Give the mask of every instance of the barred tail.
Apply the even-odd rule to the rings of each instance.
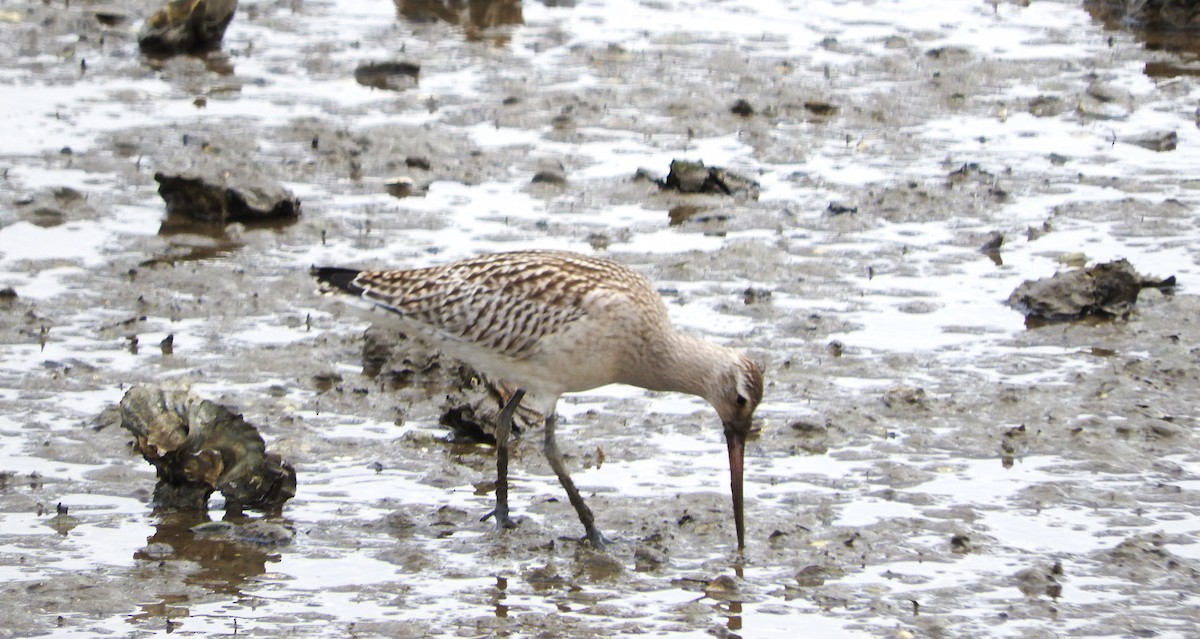
[[[357,297],[362,295],[364,289],[353,282],[361,271],[352,269],[333,267],[314,267],[310,268],[310,273],[317,281],[319,286],[318,291],[323,294],[338,293],[346,293]]]

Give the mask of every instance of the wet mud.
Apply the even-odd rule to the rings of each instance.
[[[725,636],[966,637],[1193,637],[1200,608],[1200,471],[1194,399],[1200,391],[1200,317],[1195,117],[1200,92],[1188,53],[1150,48],[1139,33],[1092,18],[1079,2],[1005,2],[927,9],[876,2],[868,25],[858,5],[593,3],[361,3],[241,3],[215,52],[149,60],[138,53],[138,26],[156,3],[26,3],[0,10],[5,93],[30,93],[25,135],[0,149],[0,637],[148,636],[156,633],[344,637],[509,636]],[[315,295],[309,266],[427,265],[487,250],[537,247],[596,252],[632,265],[656,282],[679,324],[747,351],[766,368],[766,395],[747,452],[747,552],[736,554],[719,421],[698,399],[608,388],[561,401],[559,443],[612,548],[598,555],[579,543],[582,530],[541,453],[536,416],[526,415],[512,464],[513,531],[479,520],[491,508],[495,463],[485,428],[504,395],[431,354],[392,351],[393,333]],[[254,423],[267,449],[295,468],[295,496],[270,513],[154,508],[156,477],[114,408],[132,386],[178,382]],[[169,219],[154,174],[210,166],[251,167],[258,180],[303,202],[303,211],[278,223]],[[1006,300],[1022,283],[1125,258],[1139,274],[1178,278],[1170,291],[1140,286],[1115,314],[1030,328]],[[655,180],[677,160],[703,169],[665,189]],[[379,79],[384,60],[410,65]]]

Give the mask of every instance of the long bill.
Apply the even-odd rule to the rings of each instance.
[[[738,548],[739,552],[745,548],[744,500],[743,486],[744,466],[744,456],[746,435],[745,431],[730,425],[726,425],[725,430],[728,452],[730,471],[733,507]]]

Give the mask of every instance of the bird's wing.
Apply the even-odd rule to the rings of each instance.
[[[557,334],[588,313],[588,296],[609,281],[598,269],[611,263],[584,259],[575,259],[546,252],[494,254],[437,267],[406,270],[362,271],[352,284],[363,289],[363,297],[401,316],[407,323],[419,325],[431,335],[477,344],[500,354],[519,359],[529,355],[541,339]]]

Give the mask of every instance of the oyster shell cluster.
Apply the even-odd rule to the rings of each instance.
[[[146,19],[138,35],[140,49],[143,53],[163,56],[190,53],[202,53],[219,47],[226,29],[232,20],[238,5],[237,0],[170,0],[159,10]]]
[[[159,507],[186,509],[205,509],[212,493],[219,490],[226,500],[226,510],[256,509],[270,510],[279,508],[296,493],[296,475],[293,467],[276,454],[267,453],[264,441],[254,426],[246,422],[242,416],[221,405],[199,397],[186,388],[166,388],[154,386],[137,386],[129,390],[120,402],[121,425],[135,436],[134,446],[157,470],[158,481],[154,493],[154,504]]]

